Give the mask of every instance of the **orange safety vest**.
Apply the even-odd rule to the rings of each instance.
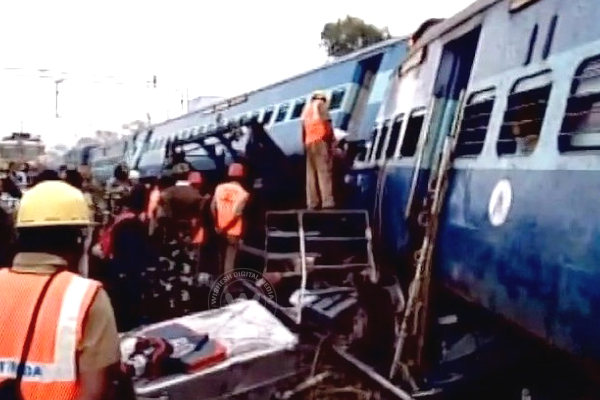
[[[306,108],[303,117],[303,124],[305,132],[305,145],[320,141],[325,140],[329,134],[329,126],[330,122],[327,120],[323,120],[318,109],[318,101],[312,101]]]
[[[241,206],[241,204],[247,200],[249,193],[239,184],[235,182],[228,182],[218,185],[215,191],[214,199],[216,204],[217,213],[216,220],[216,224],[217,228],[222,229],[229,225],[233,220],[237,218],[237,221],[224,233],[230,236],[238,237],[242,235],[243,227],[243,222],[241,217],[235,217],[235,210]]]
[[[36,326],[21,385],[21,390],[25,400],[40,400],[44,399],[63,400],[70,400],[78,398],[80,394],[80,383],[78,379],[77,350],[82,338],[83,324],[93,299],[101,286],[98,282],[65,271],[58,274],[48,289],[37,319]],[[17,273],[6,269],[0,271],[0,301],[2,305],[0,309],[0,382],[6,379],[15,378],[17,367],[20,361],[25,339],[34,308],[43,287],[49,276],[31,273]]]

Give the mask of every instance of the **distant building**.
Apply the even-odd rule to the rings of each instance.
[[[201,96],[187,101],[187,106],[188,112],[192,112],[210,105],[220,101],[224,99],[223,97],[213,96]]]

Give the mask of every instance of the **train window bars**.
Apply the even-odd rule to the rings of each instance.
[[[331,111],[341,108],[342,103],[346,92],[346,88],[339,88],[341,89],[336,89],[332,91],[332,93],[329,108]]]
[[[508,97],[507,107],[504,116],[504,120],[497,145],[497,152],[499,156],[513,155],[522,156],[530,155],[535,149],[540,136],[552,86],[549,71],[544,71],[535,75],[518,80]]]
[[[455,154],[456,157],[474,157],[480,154],[483,149],[495,99],[495,89],[492,88],[474,93],[470,95],[464,108],[461,125],[458,133]]]
[[[262,124],[266,125],[270,123],[273,115],[274,113],[274,107],[271,106],[271,107],[266,108],[264,111],[262,119]]]
[[[400,157],[411,157],[415,156],[424,122],[425,114],[421,112],[413,112],[408,120],[406,129],[400,150]]]
[[[283,121],[286,118],[289,107],[289,103],[284,103],[280,105],[276,116],[275,123]]]
[[[306,104],[306,98],[304,98],[296,100],[290,119],[295,119],[299,118],[302,114],[305,106]]]
[[[600,150],[600,55],[583,62],[577,70],[573,79],[570,95],[558,140],[558,147],[560,152],[595,150]]]
[[[372,130],[370,135],[370,139],[365,144],[365,148],[363,152],[358,154],[356,160],[360,162],[366,162],[370,160],[372,153],[374,144],[377,136],[377,132],[378,132],[377,126],[375,126]]]
[[[386,151],[385,158],[388,159],[395,157],[397,147],[404,118],[404,114],[400,114],[395,118],[390,131],[390,135],[387,146]]]
[[[390,125],[390,121],[388,118],[383,124],[379,134],[379,138],[377,142],[376,150],[374,154],[374,161],[376,161],[380,160],[383,152],[384,146],[386,142],[387,137],[389,130]]]

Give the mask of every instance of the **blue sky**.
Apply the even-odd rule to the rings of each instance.
[[[149,111],[155,121],[180,112],[179,100],[186,91],[192,97],[199,95],[229,96],[241,93],[320,65],[327,59],[319,46],[321,29],[325,23],[351,14],[379,26],[387,26],[393,35],[407,35],[428,17],[447,17],[466,7],[473,0],[420,0],[416,2],[373,0],[307,0],[300,2],[271,0],[167,1],[106,0],[101,2],[54,0],[0,2],[0,110],[0,133],[4,134],[21,128],[42,135],[48,143],[72,143],[79,137],[92,134],[95,129],[116,129],[125,122],[144,117]],[[59,120],[54,117],[54,80],[64,76],[68,78],[60,85]],[[148,89],[146,82],[157,74],[159,89]],[[41,74],[38,69],[49,70]]]

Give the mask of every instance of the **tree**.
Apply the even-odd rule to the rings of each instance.
[[[389,39],[391,36],[387,28],[379,28],[371,24],[368,24],[360,18],[346,16],[346,18],[325,24],[321,34],[321,45],[326,48],[329,56],[336,57],[342,56],[384,40]]]

